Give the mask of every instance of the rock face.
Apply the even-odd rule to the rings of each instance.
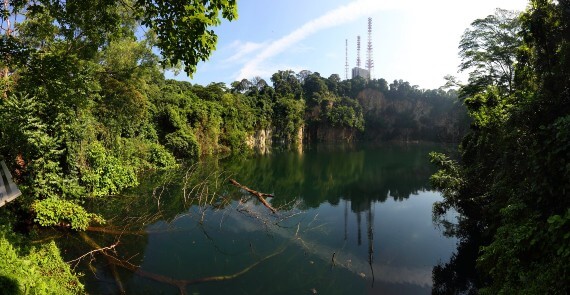
[[[464,107],[459,103],[432,101],[427,98],[391,97],[373,89],[365,89],[358,94],[357,99],[362,107],[366,124],[364,132],[360,138],[365,140],[380,141],[386,140],[407,141],[458,141],[466,131],[469,125],[467,114]]]
[[[341,143],[348,143],[356,141],[390,141],[413,142],[417,141],[454,142],[459,141],[468,128],[469,121],[465,108],[455,97],[439,93],[439,90],[417,91],[413,94],[395,92],[391,90],[383,92],[368,87],[357,94],[354,108],[364,120],[364,132],[360,128],[345,126],[337,120],[330,120],[324,112],[333,108],[333,101],[326,105],[316,105],[305,112],[305,125],[300,126],[298,130],[282,138],[277,135],[281,133],[272,126],[256,131],[247,137],[247,146],[266,154],[273,143],[293,146],[302,143],[318,142]],[[346,119],[346,113],[342,113],[340,122],[352,122]]]
[[[305,127],[303,126],[301,126],[298,131],[296,137],[295,142],[300,143],[304,142],[303,141],[304,135],[304,131]]]
[[[273,133],[271,128],[266,128],[264,129],[258,130],[253,134],[248,136],[246,140],[247,145],[251,148],[256,150],[262,153],[268,153],[272,143],[272,135]]]
[[[357,139],[358,132],[355,128],[339,127],[334,127],[327,125],[322,125],[318,124],[311,127],[306,133],[304,138],[306,142],[351,142]]]

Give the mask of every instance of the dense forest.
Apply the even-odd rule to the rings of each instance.
[[[6,1],[2,7],[0,110],[0,151],[23,195],[2,208],[0,238],[0,283],[1,287],[40,292],[51,290],[77,292],[82,286],[59,257],[57,248],[54,243],[31,247],[25,232],[36,226],[53,226],[84,230],[91,223],[103,223],[106,217],[89,212],[83,204],[117,194],[126,188],[137,186],[142,173],[149,170],[175,168],[185,161],[195,161],[204,155],[246,152],[254,148],[264,149],[271,144],[297,144],[320,141],[390,140],[407,141],[455,141],[468,128],[467,113],[454,90],[424,90],[400,80],[389,85],[384,79],[368,80],[361,78],[342,80],[335,74],[325,79],[315,72],[278,71],[267,81],[259,77],[230,84],[214,83],[204,86],[164,78],[164,69],[183,69],[191,75],[198,61],[206,59],[215,47],[217,37],[209,28],[220,23],[220,16],[229,20],[237,17],[235,1],[192,2],[188,7],[177,1],[98,1]],[[37,265],[29,275],[23,275],[21,266],[30,263]]]
[[[0,155],[7,164],[24,195],[0,209],[0,289],[13,293],[81,293],[84,287],[61,258],[54,241],[32,245],[29,229],[44,225],[83,230],[91,223],[104,223],[105,216],[95,215],[83,207],[88,201],[105,199],[137,184],[144,171],[175,168],[185,161],[195,161],[204,155],[246,152],[255,148],[264,150],[267,145],[325,141],[458,141],[471,128],[461,144],[461,159],[453,160],[442,154],[431,155],[442,170],[432,177],[434,185],[442,190],[446,199],[435,208],[436,215],[454,207],[462,216],[458,225],[447,224],[448,233],[460,236],[462,245],[472,243],[475,231],[483,248],[477,264],[481,275],[472,282],[458,279],[457,286],[440,286],[441,293],[471,291],[484,286],[489,293],[514,291],[536,293],[546,289],[563,294],[568,275],[570,213],[567,195],[570,188],[570,142],[569,1],[531,1],[528,11],[519,16],[504,11],[474,22],[460,43],[463,70],[471,72],[466,86],[449,78],[450,89],[424,90],[400,79],[389,84],[383,79],[341,79],[336,73],[325,79],[318,72],[280,70],[267,81],[257,76],[228,84],[214,83],[205,86],[164,79],[164,69],[184,69],[190,76],[215,48],[217,37],[210,28],[219,24],[221,18],[236,19],[236,1],[161,1],[134,0],[40,1],[3,1],[0,47]],[[445,265],[433,278],[445,273]]]
[[[499,10],[493,15],[474,21],[462,38],[460,46],[461,67],[470,74],[468,83],[460,87],[460,94],[473,120],[470,131],[460,144],[460,159],[454,160],[442,154],[432,154],[432,161],[440,165],[441,170],[432,177],[432,183],[444,193],[444,201],[434,206],[434,213],[439,217],[452,207],[462,214],[458,224],[446,223],[447,233],[458,236],[460,240],[458,251],[449,263],[434,268],[434,294],[569,294],[570,234],[570,0],[554,1],[532,0],[526,12],[519,14]]]

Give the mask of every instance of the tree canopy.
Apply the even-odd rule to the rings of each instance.
[[[86,55],[95,54],[100,47],[107,45],[119,35],[127,32],[134,37],[136,23],[142,25],[141,29],[148,31],[152,45],[157,47],[161,54],[161,61],[164,66],[182,63],[189,76],[195,71],[197,62],[207,60],[217,43],[217,37],[211,27],[221,24],[220,16],[230,21],[237,18],[237,5],[235,0],[187,1],[112,0],[70,1],[51,0],[29,1],[11,1],[5,0],[1,9],[2,33],[3,50],[2,61],[8,67],[17,59],[13,58],[20,53],[41,49],[49,39],[55,38],[64,40],[67,45],[67,52],[79,52]]]
[[[462,91],[467,91],[466,95],[470,95],[479,91],[490,85],[497,85],[501,90],[509,92],[513,90],[513,85],[515,73],[515,66],[517,51],[522,43],[522,39],[520,35],[520,20],[516,12],[501,9],[497,9],[495,13],[482,19],[478,19],[471,23],[471,28],[466,29],[461,39],[459,47],[461,60],[460,71],[469,71],[469,86],[463,87]]]
[[[485,36],[499,32],[500,40],[512,40],[517,42],[491,43],[484,48],[466,43],[460,54],[464,59],[463,67],[468,68],[475,64],[471,77],[487,77],[488,83],[481,84],[479,79],[472,79],[460,90],[467,94],[464,101],[473,120],[471,129],[460,145],[461,158],[458,162],[440,154],[434,154],[432,160],[443,168],[432,177],[433,184],[444,192],[444,201],[434,207],[434,213],[439,216],[453,207],[461,214],[458,226],[449,228],[460,236],[462,249],[482,247],[477,262],[480,279],[474,282],[464,281],[458,289],[436,289],[443,293],[466,293],[479,285],[485,294],[528,293],[568,294],[568,263],[570,255],[570,202],[568,196],[570,188],[570,74],[570,1],[532,0],[527,11],[518,16],[500,11],[500,15],[509,15],[507,23],[493,16],[475,21],[467,34],[472,37]],[[505,66],[506,71],[479,66],[478,63]],[[468,53],[467,48],[477,48],[478,52]],[[436,274],[446,274],[441,267]]]

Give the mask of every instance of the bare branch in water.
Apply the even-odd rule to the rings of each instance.
[[[254,196],[258,198],[258,199],[263,205],[269,209],[275,214],[278,211],[270,205],[265,199],[264,196],[268,196],[273,197],[273,195],[269,194],[262,193],[251,189],[243,185],[242,185],[235,180],[233,179],[229,179],[230,183],[237,187],[242,189],[248,192]]]
[[[137,266],[127,261],[118,258],[107,252],[111,246],[103,248],[99,246],[99,245],[83,232],[80,233],[81,237],[92,247],[97,249],[92,253],[99,252],[104,255],[111,264],[121,267],[131,271],[137,275],[163,283],[169,284],[178,287],[181,294],[186,294],[186,289],[188,285],[210,282],[230,280],[238,277],[246,273],[263,262],[284,252],[285,248],[284,246],[275,252],[255,262],[242,270],[235,273],[226,275],[210,276],[186,280],[174,279],[170,277],[150,272],[140,269],[140,266]],[[118,280],[117,282],[121,286],[122,284]]]
[[[84,258],[91,255],[92,256],[96,253],[98,252],[110,250],[114,250],[114,249],[119,243],[119,241],[118,241],[113,244],[109,246],[95,249],[84,254],[77,258],[67,262],[69,264],[74,263],[72,262],[77,262],[76,265]]]

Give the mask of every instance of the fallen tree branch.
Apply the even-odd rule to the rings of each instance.
[[[84,232],[80,232],[81,237],[92,247],[97,249],[92,253],[99,252],[105,256],[108,262],[113,265],[119,266],[131,271],[136,275],[178,287],[181,294],[186,294],[186,287],[189,285],[203,283],[207,282],[222,281],[233,279],[246,273],[261,263],[281,253],[286,249],[283,247],[277,251],[257,261],[238,272],[227,275],[211,276],[187,280],[174,279],[170,277],[150,272],[143,270],[138,266],[118,258],[106,252],[108,247],[102,248]],[[116,277],[116,281],[123,294],[124,292],[121,281]]]
[[[76,261],[78,262],[82,260],[85,257],[89,255],[93,255],[94,253],[109,250],[113,250],[119,243],[119,241],[117,241],[117,242],[109,246],[95,249],[84,254],[77,258],[67,262],[69,264],[70,264]]]
[[[122,229],[114,227],[106,227],[88,226],[86,231],[93,232],[97,232],[106,234],[117,235],[136,235],[159,234],[163,234],[175,232],[179,232],[188,231],[188,229],[176,228],[172,228],[152,230],[130,230]]]
[[[147,234],[147,232],[143,230],[136,231],[132,231],[119,229],[108,227],[87,226],[86,231],[103,233],[115,235],[124,235],[122,234],[129,235],[143,235]]]
[[[259,192],[251,189],[243,185],[242,185],[235,180],[233,179],[229,179],[230,183],[237,187],[242,189],[248,192],[254,196],[258,198],[258,199],[263,205],[269,209],[275,214],[278,211],[270,205],[265,199],[264,196],[270,197],[274,197],[273,195]]]
[[[113,264],[113,258],[117,259],[115,257],[107,253],[106,249],[100,246],[84,232],[79,232],[80,235],[88,245],[95,249],[103,249],[98,252],[102,253],[107,259],[107,260],[111,265],[111,271],[117,285],[121,294],[125,294],[125,292],[124,287],[116,269],[115,264]]]

